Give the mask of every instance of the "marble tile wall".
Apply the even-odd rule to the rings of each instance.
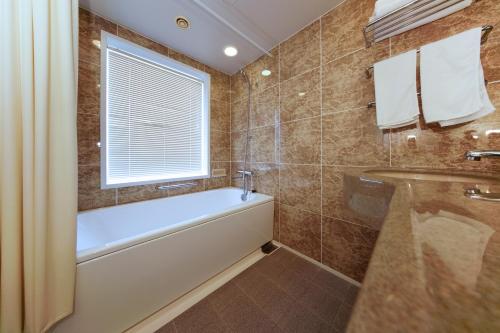
[[[478,170],[496,172],[500,171],[500,161],[468,162],[462,158],[466,150],[500,148],[500,112],[467,124],[444,128],[424,123],[391,131],[381,131],[376,127],[375,110],[366,108],[367,103],[375,99],[373,80],[366,78],[364,71],[376,61],[471,28],[487,24],[495,26],[487,44],[482,47],[482,60],[491,100],[500,110],[500,0],[483,0],[460,12],[366,48],[362,32],[372,12],[375,0],[347,0],[272,50],[272,56],[264,56],[245,68],[253,87],[250,136],[249,165],[256,175],[255,186],[258,191],[275,196],[275,239],[361,282],[380,229],[380,223],[354,215],[344,203],[343,172],[347,169],[367,167],[428,168]],[[238,74],[231,77],[231,171],[234,177],[242,166],[246,129],[246,113],[247,93],[243,78]],[[265,77],[261,75],[262,69],[269,69],[272,75]]]
[[[230,181],[230,77],[167,47],[146,38],[124,27],[117,25],[87,11],[80,8],[79,15],[79,73],[78,118],[77,122],[78,132],[79,177],[79,210],[85,210],[181,194],[191,191],[200,191],[228,186]],[[157,185],[138,186],[116,189],[100,190],[100,153],[97,144],[100,139],[99,105],[100,97],[100,50],[92,41],[99,41],[101,29],[147,48],[211,74],[211,169],[226,169],[226,177],[197,180],[197,186],[187,189],[179,189],[164,191],[155,190]]]

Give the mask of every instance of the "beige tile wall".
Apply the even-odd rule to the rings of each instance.
[[[275,239],[359,281],[363,278],[380,227],[371,220],[358,218],[343,203],[343,172],[347,169],[361,167],[405,167],[465,169],[500,171],[500,163],[493,161],[469,162],[463,160],[463,153],[470,149],[500,148],[500,112],[471,123],[445,128],[421,124],[392,131],[381,131],[376,127],[375,110],[366,108],[367,103],[374,100],[374,81],[365,77],[365,69],[376,61],[474,27],[490,24],[496,27],[482,51],[482,59],[486,77],[490,82],[488,90],[493,103],[500,109],[500,0],[483,0],[460,12],[385,41],[367,49],[361,32],[372,11],[375,0],[347,0],[272,50],[272,57],[265,56],[244,68],[252,80],[251,148],[249,154],[250,166],[256,175],[255,185],[258,191],[276,196]],[[238,74],[231,77],[231,166],[233,175],[241,167],[246,126],[246,89],[242,76]],[[265,77],[260,74],[263,69],[271,69],[271,76]]]
[[[175,195],[191,192],[228,186],[230,182],[229,178],[230,170],[230,77],[169,48],[137,34],[123,27],[108,21],[85,10],[80,8],[79,17],[79,74],[78,119],[77,123],[78,131],[79,174],[79,210],[85,210],[114,205]],[[205,71],[211,75],[211,168],[226,169],[226,177],[195,181],[198,185],[192,188],[163,191],[156,190],[156,185],[137,186],[117,189],[100,190],[100,154],[97,145],[100,135],[99,117],[100,49],[93,44],[93,40],[100,40],[101,29],[184,63]]]

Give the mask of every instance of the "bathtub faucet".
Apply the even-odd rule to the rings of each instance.
[[[246,201],[248,199],[248,195],[251,191],[252,193],[253,180],[252,175],[253,177],[252,171],[240,170],[236,172],[240,174],[241,174],[241,178],[243,179],[243,192],[241,196],[242,201]]]

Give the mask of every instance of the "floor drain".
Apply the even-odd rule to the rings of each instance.
[[[276,250],[278,247],[274,245],[272,241],[269,242],[265,244],[261,247],[262,252],[266,254],[269,254]]]

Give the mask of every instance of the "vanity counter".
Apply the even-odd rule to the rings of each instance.
[[[360,214],[369,214],[358,210],[364,205],[355,204],[359,197],[369,202],[369,193],[375,193],[376,188],[382,193],[391,193],[377,242],[348,327],[349,332],[500,332],[500,202],[492,202],[470,199],[464,195],[465,190],[475,188],[485,192],[500,192],[500,180],[491,174],[484,181],[462,182],[434,181],[386,177],[354,171],[345,174],[344,181],[346,206]],[[380,201],[381,195],[372,199]]]

